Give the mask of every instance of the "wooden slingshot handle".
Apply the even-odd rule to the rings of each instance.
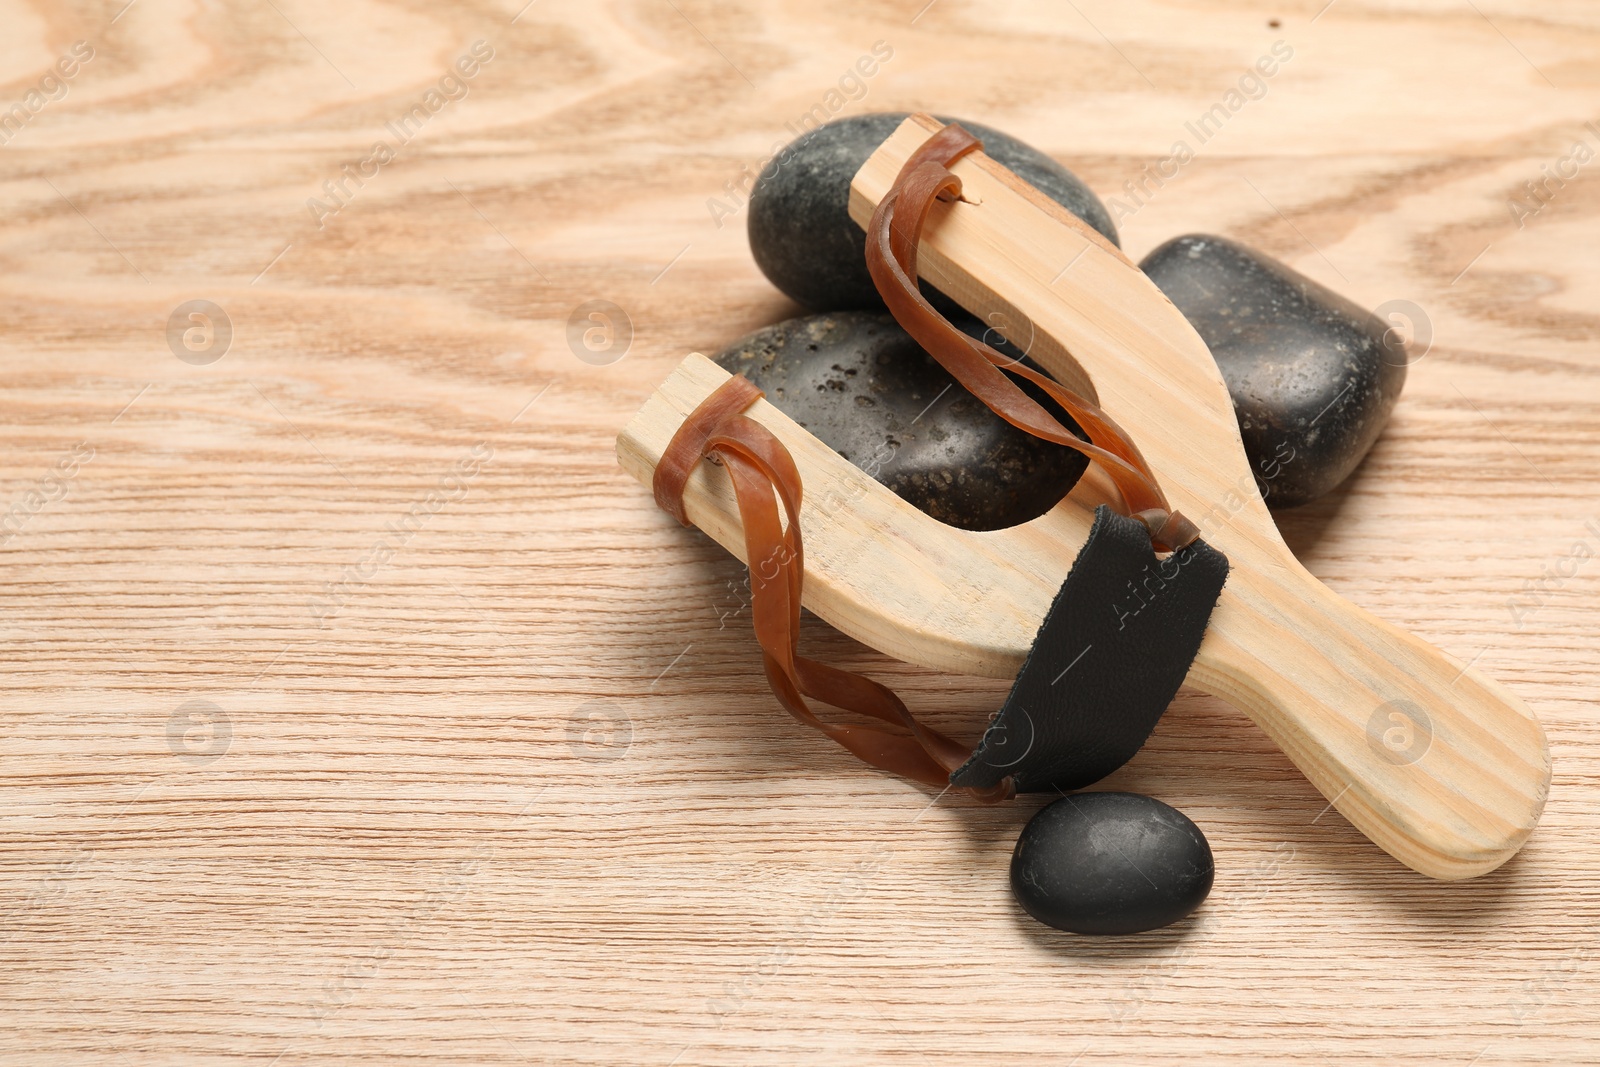
[[[1188,321],[1118,249],[980,152],[951,167],[964,183],[961,200],[936,206],[924,233],[919,274],[986,320],[1007,324],[1007,334],[1058,380],[1096,401],[1132,435],[1171,498],[1233,566],[1185,684],[1226,699],[1254,719],[1351,823],[1399,861],[1432,878],[1466,878],[1492,870],[1514,854],[1538,822],[1550,781],[1550,762],[1542,728],[1520,698],[1432,646],[1341,599],[1302,567],[1283,543],[1255,485],[1220,372]],[[746,413],[771,429],[793,454],[806,490],[800,518],[806,545],[804,604],[850,636],[900,659],[944,670],[998,677],[1015,676],[1052,599],[1088,535],[1098,482],[1090,476],[1050,513],[1016,528],[982,533],[952,529],[912,508],[767,403],[760,400]],[[682,420],[728,376],[703,356],[689,355],[617,438],[620,464],[648,487],[656,463]],[[683,499],[689,519],[742,560],[744,549],[738,510],[724,471],[702,463],[690,477]],[[852,183],[851,215],[863,225],[910,155],[939,123],[914,115],[869,160]],[[1104,610],[1123,613],[1160,594],[1158,581]]]

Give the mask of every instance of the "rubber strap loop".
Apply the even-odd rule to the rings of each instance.
[[[948,168],[953,161],[983,146],[977,138],[957,124],[941,127],[907,160],[890,191],[880,201],[867,228],[866,257],[869,271],[881,296],[900,325],[972,394],[1011,424],[1035,436],[1079,451],[1106,469],[1122,496],[1122,513],[1142,521],[1158,550],[1171,551],[1187,546],[1200,536],[1198,527],[1170,507],[1149,466],[1131,439],[1107,414],[1085,398],[956,328],[922,295],[917,284],[917,249],[934,201],[959,197],[963,183]],[[1005,374],[1015,374],[1041,387],[1089,436],[1082,441]]]
[[[933,786],[948,787],[951,772],[969,761],[973,749],[921,723],[891,690],[867,678],[797,654],[804,565],[799,519],[802,497],[801,479],[791,454],[771,431],[741,412],[763,395],[748,379],[735,375],[717,389],[688,416],[673,437],[656,468],[652,487],[659,505],[685,523],[683,493],[690,473],[702,458],[721,463],[732,479],[742,523],[751,582],[754,627],[772,692],[797,720],[823,733],[868,764]],[[836,724],[820,720],[805,702],[808,697],[883,721],[897,729]],[[995,787],[960,790],[985,801],[1002,801],[1015,795],[1014,783],[1008,778]]]

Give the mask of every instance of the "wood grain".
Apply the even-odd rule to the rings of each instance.
[[[96,53],[0,150],[0,506],[23,507],[6,542],[0,723],[0,1060],[26,1064],[755,1063],[1042,1062],[1579,1063],[1600,1060],[1596,959],[1600,916],[1600,636],[1600,524],[1599,187],[1588,164],[1558,187],[1546,178],[1600,117],[1600,19],[1589,5],[1090,3],[533,3],[236,3],[0,1],[0,108],[22,100],[80,39]],[[1541,826],[1517,858],[1482,880],[1435,884],[1376,853],[1246,718],[1212,697],[1182,694],[1143,753],[1106,785],[1159,795],[1200,822],[1218,855],[1217,889],[1192,921],[1139,938],[1094,942],[1037,928],[1012,904],[1004,875],[1014,836],[1037,802],[978,809],[866,771],[786,718],[765,692],[733,561],[707,538],[677,528],[614,462],[612,438],[675,364],[794,312],[750,262],[738,209],[717,226],[709,209],[880,39],[895,53],[840,112],[922,108],[995,124],[1062,158],[1106,198],[1141,176],[1281,38],[1295,53],[1169,180],[1119,221],[1132,258],[1184,231],[1220,232],[1259,246],[1369,307],[1404,299],[1425,310],[1433,335],[1381,442],[1344,488],[1277,521],[1303,565],[1342,595],[1501,680],[1538,711],[1556,772]],[[803,638],[816,655],[882,677],[939,727],[973,738],[1006,684],[897,664],[811,622]],[[495,57],[320,228],[308,208],[482,38]],[[230,349],[208,366],[176,359],[166,333],[173,309],[198,298],[221,305],[234,326]],[[624,359],[594,367],[568,347],[567,318],[591,299],[621,305],[634,331]],[[1508,203],[1533,180],[1550,199],[1519,225]]]

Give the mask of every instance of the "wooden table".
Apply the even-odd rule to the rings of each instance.
[[[486,0],[458,4],[2,0],[0,106],[25,109],[0,130],[0,491],[5,675],[0,691],[0,1062],[87,1065],[961,1063],[1593,1063],[1600,1059],[1600,738],[1593,711],[1600,681],[1600,265],[1600,128],[1600,16],[1584,4],[1286,5],[923,2],[737,5],[695,0]],[[1294,550],[1331,587],[1513,686],[1546,722],[1556,773],[1542,826],[1516,860],[1475,882],[1430,883],[1373,848],[1230,706],[1186,692],[1133,763],[1103,784],[1161,796],[1203,825],[1217,854],[1217,887],[1195,918],[1150,935],[1096,941],[1038,927],[1013,904],[1005,874],[1015,834],[1040,801],[986,809],[872,772],[787,718],[765,689],[736,564],[703,536],[677,528],[614,463],[614,433],[679,359],[795,313],[749,259],[739,185],[808,110],[925,109],[993,123],[1061,157],[1119,209],[1124,247],[1136,258],[1169,236],[1203,229],[1249,241],[1369,307],[1409,301],[1433,337],[1380,444],[1344,488],[1279,520]],[[803,639],[816,655],[886,680],[936,723],[971,738],[1007,687],[898,665],[809,621]],[[624,359],[600,367],[574,357],[568,317],[592,299],[618,304],[632,328]],[[1183,140],[1195,158],[1133,200],[1124,190]],[[1277,40],[1293,55],[1236,101],[1226,95]],[[893,52],[872,77],[831,89],[880,40]]]

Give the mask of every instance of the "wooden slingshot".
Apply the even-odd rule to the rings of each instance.
[[[1208,349],[1185,318],[1119,249],[979,151],[950,165],[963,184],[960,199],[935,204],[921,238],[919,275],[986,321],[1031,324],[1030,356],[1058,381],[1097,404],[1131,434],[1177,510],[1193,520],[1232,566],[1185,684],[1227,700],[1252,718],[1350,822],[1391,855],[1425,875],[1454,880],[1489,872],[1514,854],[1536,826],[1550,782],[1550,763],[1542,727],[1521,699],[1474,669],[1338,597],[1303,568],[1284,544],[1255,484],[1226,387]],[[804,481],[804,605],[837,629],[891,656],[941,670],[1001,678],[1015,676],[1090,529],[1095,503],[1114,491],[1094,469],[1049,513],[1018,527],[985,533],[957,530],[922,514],[834,452],[765,400],[745,411],[787,446]],[[619,463],[646,486],[684,418],[730,377],[702,355],[690,354],[617,437]],[[912,154],[942,125],[918,114],[905,121],[856,174],[851,189],[851,216],[864,227]],[[688,519],[747,563],[740,515],[726,471],[700,463],[683,490]]]

